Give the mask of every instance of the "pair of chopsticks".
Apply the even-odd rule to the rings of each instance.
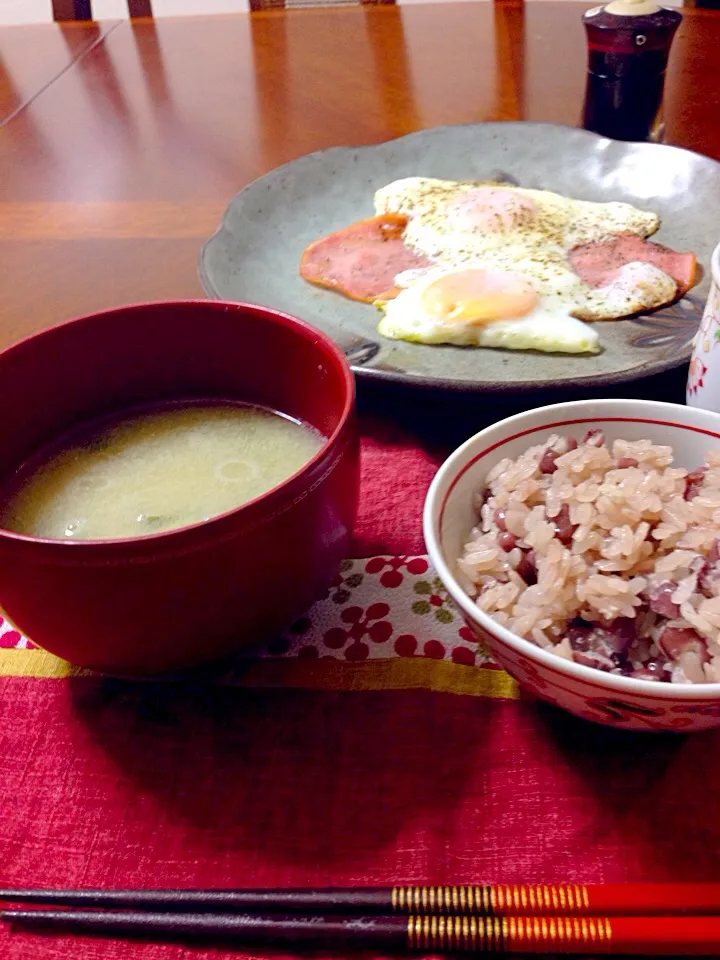
[[[295,948],[354,948],[401,951],[603,954],[651,956],[720,956],[720,884],[628,884],[620,885],[499,885],[237,890],[0,890],[0,903],[32,904],[42,909],[3,908],[0,919],[18,928],[146,938],[203,939],[255,946]]]

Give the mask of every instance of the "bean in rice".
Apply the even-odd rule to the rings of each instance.
[[[592,430],[579,442],[572,436],[551,435],[545,443],[530,448],[515,460],[503,459],[488,474],[485,488],[476,498],[478,522],[465,546],[458,566],[478,607],[515,633],[564,658],[611,673],[649,680],[682,683],[720,682],[720,451],[709,451],[704,465],[692,471],[673,466],[673,450],[644,439],[606,442],[601,430]]]

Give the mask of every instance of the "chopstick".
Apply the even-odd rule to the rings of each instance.
[[[653,956],[717,956],[720,952],[720,917],[682,917],[548,918],[526,917],[485,918],[452,916],[326,917],[313,916],[273,917],[239,914],[180,913],[129,911],[115,912],[11,909],[0,912],[0,918],[16,927],[72,933],[180,940],[199,939],[254,946],[305,948],[336,948],[485,953],[586,954]]]
[[[240,889],[146,889],[126,890],[0,889],[0,902],[77,907],[192,912],[314,914],[406,915],[411,914],[435,915],[452,914],[474,916],[600,916],[711,915],[720,914],[720,884],[712,883],[638,884],[409,886],[341,888]]]

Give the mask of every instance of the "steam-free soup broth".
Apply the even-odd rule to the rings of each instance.
[[[319,450],[324,439],[313,430],[281,414],[249,405],[210,402],[139,411],[76,434],[22,467],[0,505],[0,527],[42,538],[78,540],[129,538],[161,532],[206,520],[235,508],[268,491],[304,466]]]

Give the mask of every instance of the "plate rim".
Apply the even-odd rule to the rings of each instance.
[[[668,150],[702,160],[715,166],[720,178],[720,161],[687,148],[671,144],[636,141],[619,141],[576,126],[545,121],[491,120],[428,127],[375,143],[358,145],[346,144],[319,149],[284,162],[260,175],[240,189],[227,203],[217,228],[202,244],[199,250],[197,268],[200,282],[206,295],[212,299],[227,300],[214,286],[206,266],[207,252],[223,233],[233,236],[228,226],[232,208],[244,194],[268,176],[287,169],[298,163],[348,151],[366,152],[432,133],[440,135],[449,130],[477,128],[524,127],[561,129],[600,143],[630,145],[643,148]],[[680,355],[635,367],[629,370],[581,376],[556,384],[549,381],[527,380],[520,381],[456,380],[405,371],[368,367],[361,363],[349,363],[355,376],[369,380],[431,390],[441,390],[460,393],[513,393],[550,391],[559,389],[572,391],[586,387],[613,386],[664,374],[681,366],[690,360],[692,348],[691,342]],[[324,331],[310,320],[305,321],[335,339],[331,332]]]

